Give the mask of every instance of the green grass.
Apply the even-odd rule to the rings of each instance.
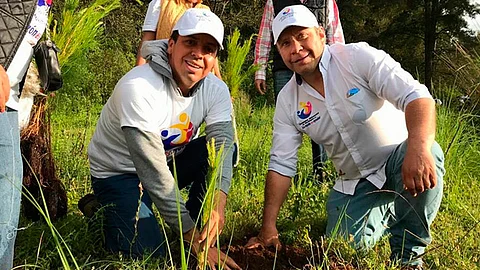
[[[437,140],[446,151],[446,170],[444,196],[440,211],[433,225],[433,242],[424,258],[429,269],[480,269],[480,176],[480,140],[477,116],[441,105],[438,109]],[[101,104],[92,104],[85,98],[58,93],[53,102],[54,108],[52,116],[53,149],[60,177],[67,187],[69,202],[68,216],[53,224],[62,237],[81,269],[169,269],[180,266],[179,255],[173,255],[175,262],[159,260],[133,261],[105,252],[102,248],[102,236],[98,226],[89,225],[76,206],[78,199],[91,191],[86,150],[101,109]],[[282,243],[303,247],[315,254],[317,249],[325,250],[328,256],[314,256],[316,266],[320,269],[328,269],[331,262],[348,263],[359,269],[396,269],[388,263],[389,249],[388,242],[385,238],[372,250],[366,253],[355,252],[345,241],[325,239],[326,213],[325,204],[332,181],[324,184],[316,184],[310,180],[310,141],[306,137],[299,154],[299,174],[279,215],[278,226]],[[253,107],[245,97],[241,96],[235,100],[239,137],[241,144],[241,162],[235,171],[228,200],[225,228],[219,242],[223,244],[229,243],[231,237],[236,241],[245,241],[245,235],[258,231],[261,225],[264,181],[269,159],[269,149],[271,145],[273,106]],[[31,223],[22,219],[21,224],[24,228],[18,232],[15,259],[15,264],[26,268],[53,269],[63,268],[57,252],[55,239],[48,225],[43,222]],[[178,253],[180,244],[175,235],[167,231],[173,253]],[[329,179],[333,180],[334,174],[330,164]],[[72,259],[67,258],[71,268],[75,267]]]

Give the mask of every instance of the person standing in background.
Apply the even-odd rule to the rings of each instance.
[[[0,145],[0,199],[0,246],[0,269],[11,269],[13,265],[14,247],[19,219],[20,211],[22,184],[22,176],[23,170],[20,149],[20,134],[18,120],[20,85],[28,69],[36,45],[42,36],[48,21],[48,13],[52,3],[52,0],[26,0],[20,1],[6,0],[7,4],[1,6],[2,20],[7,29],[2,29],[0,43]]]

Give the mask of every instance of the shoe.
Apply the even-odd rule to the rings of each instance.
[[[94,194],[87,194],[79,200],[78,205],[78,207],[80,210],[86,217],[91,218],[95,215],[95,213],[99,210],[101,206],[96,197]]]

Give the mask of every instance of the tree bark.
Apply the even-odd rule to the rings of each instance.
[[[436,34],[436,30],[438,11],[438,0],[425,0],[425,38],[424,42],[425,54],[425,67],[424,71],[425,79],[425,84],[430,92],[432,88],[432,80],[434,69],[434,65],[435,45],[437,36]]]

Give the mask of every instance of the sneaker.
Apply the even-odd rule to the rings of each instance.
[[[95,213],[99,210],[101,206],[96,197],[94,194],[87,194],[79,200],[78,205],[78,207],[80,210],[86,217],[91,218],[95,215]]]

